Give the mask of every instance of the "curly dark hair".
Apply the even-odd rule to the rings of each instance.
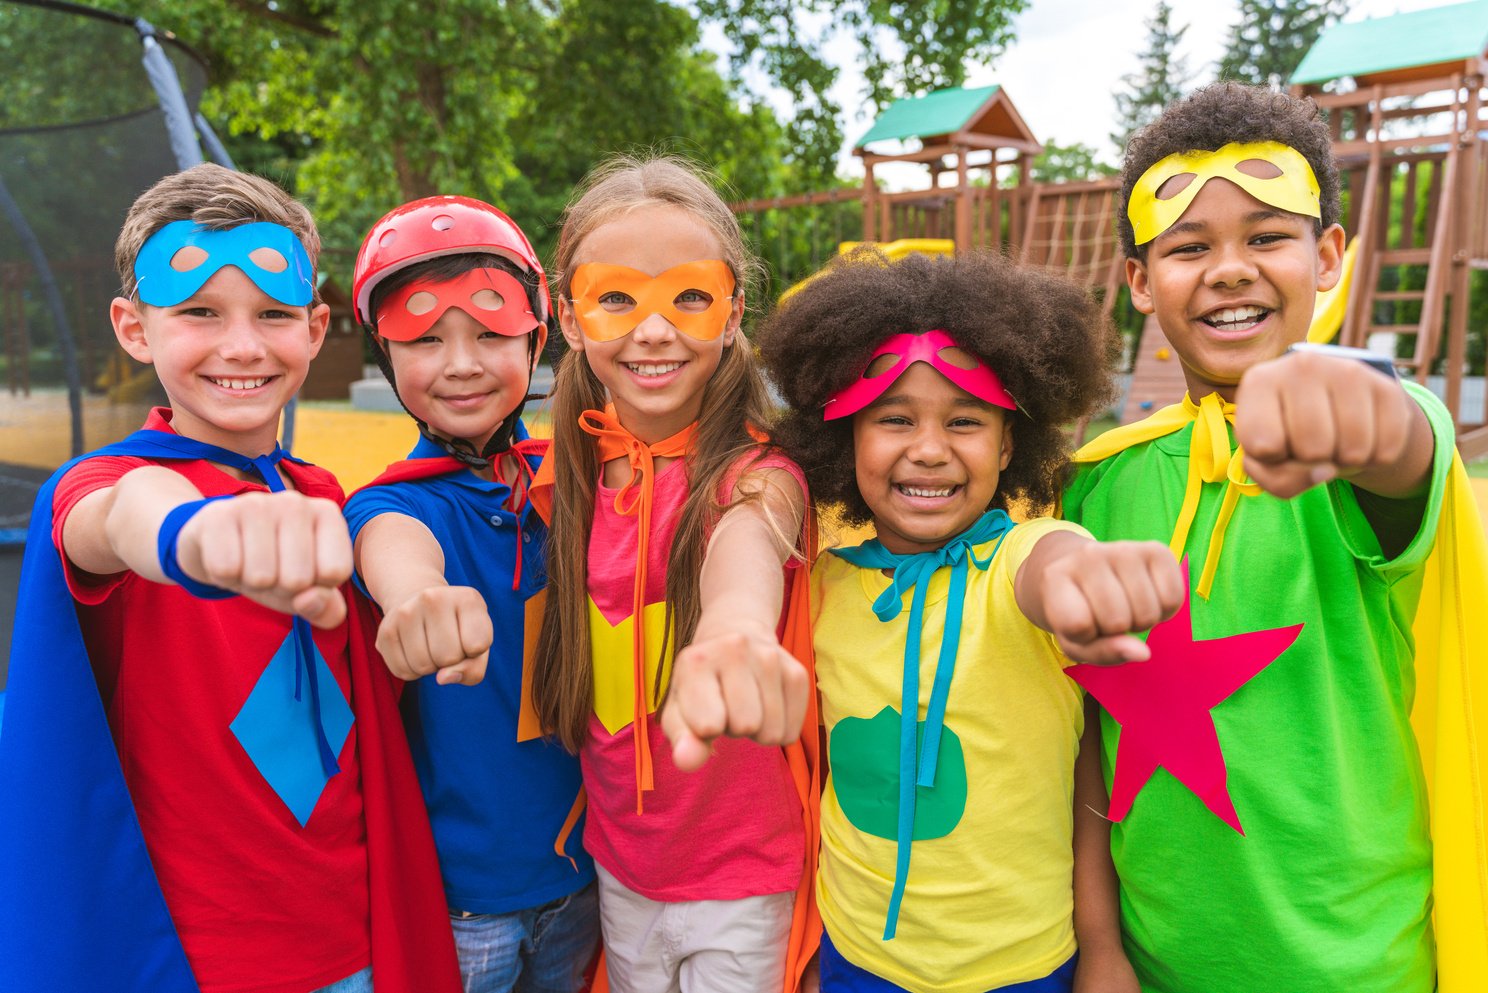
[[[1001,475],[992,506],[1002,508],[1017,499],[1045,509],[1058,499],[1068,467],[1068,441],[1061,426],[1104,408],[1116,396],[1110,372],[1119,350],[1117,333],[1085,290],[1062,278],[988,252],[938,258],[915,254],[893,262],[874,249],[861,249],[832,263],[764,321],[754,336],[766,365],[788,408],[774,427],[774,438],[803,469],[815,499],[822,504],[839,504],[848,523],[865,524],[873,517],[856,484],[852,417],[824,422],[821,410],[829,397],[861,376],[873,351],[891,335],[941,329],[994,370],[1022,410],[1009,416],[1013,429],[1013,457]]]
[[[1146,260],[1146,246],[1136,246],[1126,204],[1137,181],[1154,164],[1172,154],[1191,151],[1213,151],[1233,142],[1275,141],[1297,150],[1311,165],[1319,186],[1321,217],[1315,224],[1315,234],[1338,222],[1340,213],[1340,182],[1328,128],[1311,99],[1298,98],[1262,87],[1229,81],[1210,84],[1166,108],[1157,120],[1137,131],[1128,142],[1124,158],[1117,216],[1118,233],[1125,257]]]

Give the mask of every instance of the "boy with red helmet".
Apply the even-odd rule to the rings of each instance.
[[[599,938],[594,870],[572,830],[581,806],[578,760],[541,738],[527,701],[529,645],[535,645],[545,591],[545,526],[526,504],[526,485],[547,444],[529,439],[520,418],[535,364],[547,337],[551,308],[544,271],[523,232],[501,210],[465,197],[439,196],[404,204],[373,225],[358,255],[353,288],[357,316],[373,340],[376,359],[423,436],[408,457],[351,498],[345,510],[354,540],[357,580],[384,611],[377,643],[392,673],[406,680],[405,723],[435,835],[466,990],[577,990]]]

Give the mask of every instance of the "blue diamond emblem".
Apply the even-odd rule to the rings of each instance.
[[[323,768],[315,726],[316,719],[308,679],[302,679],[300,699],[295,698],[297,658],[297,640],[292,630],[269,662],[230,727],[259,771],[303,827],[308,821],[330,777]],[[353,724],[354,716],[332,672],[317,647],[308,639],[318,680],[321,726],[334,754],[339,755]]]

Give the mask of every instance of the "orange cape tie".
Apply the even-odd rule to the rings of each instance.
[[[633,728],[638,814],[643,813],[643,794],[655,788],[650,744],[645,655],[644,618],[655,473],[654,458],[678,458],[686,456],[691,449],[697,430],[695,423],[651,446],[639,440],[621,424],[612,405],[607,405],[604,411],[586,410],[579,417],[579,427],[595,438],[601,464],[621,458],[628,459],[631,475],[615,494],[614,507],[618,514],[637,516],[637,558],[633,591],[632,629],[633,633]]]

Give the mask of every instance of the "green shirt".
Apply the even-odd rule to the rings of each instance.
[[[1246,835],[1236,834],[1165,770],[1159,768],[1112,834],[1112,850],[1121,883],[1121,912],[1127,952],[1148,993],[1431,993],[1436,983],[1431,922],[1431,851],[1425,782],[1409,718],[1414,692],[1412,624],[1453,451],[1453,425],[1444,407],[1423,389],[1407,384],[1430,420],[1436,445],[1426,512],[1414,540],[1394,559],[1387,560],[1348,483],[1334,482],[1285,501],[1266,494],[1242,497],[1227,530],[1210,600],[1191,597],[1195,640],[1304,623],[1294,645],[1212,711],[1232,796]],[[1186,487],[1191,426],[1082,468],[1065,496],[1065,515],[1104,540],[1170,540]],[[1185,550],[1197,582],[1225,486],[1206,483]],[[1118,749],[1119,726],[1102,714],[1103,762],[1109,787]]]

